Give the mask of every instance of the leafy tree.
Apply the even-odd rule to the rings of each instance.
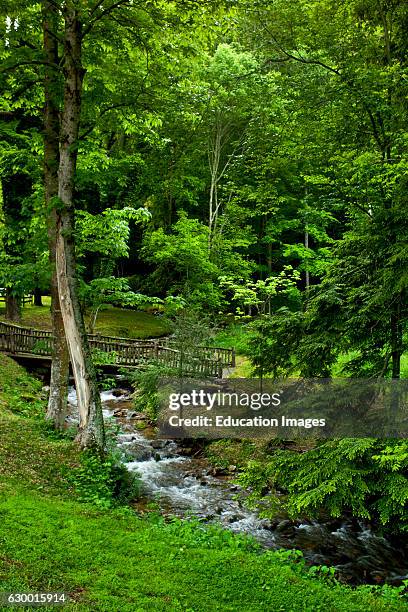
[[[230,293],[230,300],[237,306],[236,313],[240,316],[244,314],[244,309],[247,308],[251,316],[253,310],[258,315],[272,314],[272,309],[276,309],[283,302],[299,306],[301,298],[297,283],[300,278],[300,274],[297,270],[293,270],[291,266],[286,266],[280,273],[275,276],[268,277],[264,280],[260,279],[255,282],[251,281],[235,283],[233,279],[226,277],[221,277],[220,281],[222,286],[226,292]]]
[[[138,306],[149,303],[148,297],[132,291],[127,280],[123,278],[117,278],[114,274],[116,262],[121,258],[127,258],[129,254],[130,221],[139,222],[149,218],[149,212],[145,209],[135,209],[128,206],[118,210],[106,208],[100,215],[93,215],[85,211],[77,211],[76,224],[76,238],[78,266],[88,273],[88,279],[82,276],[80,290],[81,298],[85,307],[90,309],[90,320],[89,329],[92,334],[96,324],[97,316],[101,308],[109,304],[115,304],[125,306]],[[89,260],[92,255],[96,257],[96,263],[93,267],[91,278],[89,278]],[[88,265],[84,266],[86,260]]]
[[[313,79],[320,77],[326,89],[314,88],[313,93],[322,96],[322,106],[333,100],[330,110],[331,116],[323,128],[324,140],[334,146],[329,159],[330,165],[322,174],[334,193],[330,198],[344,203],[346,229],[341,242],[334,251],[334,261],[321,267],[322,285],[310,295],[306,310],[300,317],[299,335],[292,345],[295,367],[306,373],[311,373],[310,362],[315,373],[327,374],[338,353],[356,349],[360,355],[348,368],[355,373],[391,373],[394,378],[400,377],[400,359],[404,349],[403,332],[406,325],[406,290],[403,241],[406,231],[402,212],[404,204],[406,115],[403,111],[403,92],[406,87],[406,64],[401,53],[400,39],[406,11],[402,3],[366,5],[352,0],[339,7],[328,2],[292,3],[290,7],[279,2],[270,7],[259,2],[252,16],[265,40],[264,50],[271,64],[300,81],[297,74],[306,72]],[[280,312],[273,331],[281,330],[275,344],[277,349],[288,326],[283,320],[285,313]],[[310,360],[310,354],[321,358]],[[326,199],[327,189],[320,194]],[[315,134],[320,138],[321,128]]]
[[[221,293],[215,284],[220,271],[210,259],[208,248],[208,228],[196,219],[190,219],[185,215],[181,215],[179,220],[175,223],[172,234],[166,233],[163,228],[155,230],[146,236],[142,254],[147,261],[156,264],[157,268],[152,278],[156,283],[156,287],[160,290],[167,288],[168,292],[174,295],[181,294],[191,306],[210,310],[220,308],[221,302]]]

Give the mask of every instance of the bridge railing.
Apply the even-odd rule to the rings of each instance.
[[[11,324],[0,322],[0,350],[14,353],[18,352],[42,355],[51,355],[53,347],[53,336],[51,331],[26,328]]]
[[[200,355],[203,359],[212,360],[222,363],[224,367],[235,367],[236,361],[235,349],[217,347],[205,346],[200,345],[195,348],[195,353]],[[177,341],[171,338],[166,338],[162,340],[166,346],[174,348],[178,347],[179,345]]]
[[[153,361],[158,362],[172,369],[179,369],[181,357],[183,361],[183,373],[188,374],[200,375],[222,378],[223,366],[222,362],[207,358],[201,355],[186,353],[181,356],[180,351],[163,345],[156,341],[142,341],[129,343],[125,342],[109,341],[92,338],[89,338],[90,347],[108,354],[115,353],[115,364],[125,366],[134,366]]]
[[[233,350],[210,347],[196,347],[194,354],[189,351],[182,352],[175,347],[175,343],[160,339],[140,340],[93,334],[88,336],[89,343],[92,350],[114,355],[114,365],[131,366],[139,366],[153,360],[168,366],[173,369],[178,369],[182,362],[184,374],[199,374],[212,377],[222,377],[223,368],[235,365],[235,355]],[[47,330],[39,330],[6,323],[0,321],[0,351],[16,354],[17,353],[48,356],[52,356],[54,338],[52,332]]]
[[[175,350],[180,351],[179,343],[172,338],[164,337],[165,338],[146,339],[144,340],[128,338],[108,336],[97,334],[88,335],[89,340],[104,341],[108,343],[114,342],[122,342],[128,345],[129,344],[138,345],[142,344],[151,346],[152,348],[158,345],[163,347],[167,347]],[[235,367],[236,363],[235,349],[206,346],[201,345],[194,348],[194,354],[197,355],[206,360],[211,360],[219,362],[225,367]]]

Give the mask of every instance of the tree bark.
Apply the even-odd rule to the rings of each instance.
[[[64,96],[61,128],[60,159],[58,177],[60,205],[57,210],[56,245],[56,265],[60,305],[76,388],[80,421],[77,440],[83,449],[93,447],[101,451],[104,447],[104,429],[101,402],[83,317],[78,296],[75,255],[74,220],[74,186],[81,107],[82,84],[84,73],[81,60],[81,25],[76,7],[72,0],[67,0],[64,12],[65,27],[64,36]]]
[[[211,179],[210,185],[209,206],[209,233],[208,240],[209,250],[211,250],[213,228],[218,211],[219,206],[218,203],[218,192],[219,172],[222,144],[222,129],[217,121],[215,135],[211,143],[209,154],[209,160]]]
[[[44,120],[44,174],[45,200],[48,212],[48,236],[49,254],[52,273],[51,282],[51,313],[54,342],[53,355],[51,367],[50,390],[46,419],[52,421],[56,428],[62,428],[64,423],[67,412],[68,380],[69,374],[69,357],[61,311],[59,302],[55,255],[56,249],[56,213],[54,200],[58,195],[59,136],[60,130],[58,92],[58,83],[55,72],[51,67],[47,67],[45,72],[44,89],[45,97]],[[58,30],[58,14],[53,3],[45,1],[43,5],[43,39],[44,51],[47,61],[51,64],[59,64],[58,44],[55,34]]]
[[[42,301],[42,294],[41,289],[35,288],[33,293],[34,297],[34,305],[39,307],[43,306]]]
[[[270,242],[268,242],[267,247],[267,263],[268,273],[271,274],[272,272],[272,255],[273,257],[272,248],[272,243]]]
[[[13,295],[11,288],[7,288],[4,295],[5,307],[5,318],[14,322],[21,322],[21,301],[17,297]],[[4,209],[3,208],[3,184],[0,176],[0,251],[4,251],[5,247],[3,239],[6,233]]]
[[[6,304],[6,311],[5,315],[6,319],[15,322],[21,322],[22,315],[21,314],[21,299],[14,294],[13,295],[12,289],[8,288],[6,290],[6,296],[5,300]]]
[[[212,138],[210,143],[208,156],[211,180],[210,181],[209,208],[209,217],[208,228],[209,232],[208,243],[209,251],[211,251],[213,237],[217,225],[221,204],[218,191],[219,184],[230,164],[238,145],[235,148],[233,152],[227,159],[223,166],[221,160],[223,150],[227,141],[229,132],[227,123],[224,125],[221,118],[217,118],[215,128],[215,133]]]

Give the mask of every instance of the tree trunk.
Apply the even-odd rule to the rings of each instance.
[[[221,149],[221,133],[217,126],[216,135],[212,144],[212,148],[209,154],[209,158],[211,178],[210,187],[209,204],[208,245],[210,251],[211,249],[212,241],[213,227],[218,210],[218,177]]]
[[[6,296],[5,300],[6,304],[6,311],[5,315],[6,319],[15,322],[21,322],[22,315],[21,314],[21,299],[15,295],[13,293],[11,289],[7,287],[6,292]]]
[[[307,294],[309,292],[310,284],[309,262],[308,260],[307,260],[306,259],[305,268],[305,284]],[[306,250],[307,249],[309,249],[309,233],[306,227],[305,234],[305,241],[304,241]]]
[[[53,199],[58,196],[59,135],[60,131],[59,119],[58,84],[55,76],[55,72],[51,67],[47,67],[44,82],[45,103],[44,116],[44,172],[45,200],[48,212],[48,236],[49,254],[52,273],[51,284],[51,314],[54,339],[53,355],[51,367],[50,390],[46,419],[52,421],[56,428],[62,428],[67,414],[67,405],[69,366],[69,357],[59,300],[55,258],[56,246],[56,222],[57,218]],[[58,44],[55,34],[58,30],[58,15],[53,3],[45,1],[43,7],[43,36],[44,50],[47,61],[51,64],[58,64],[59,60],[58,51]]]
[[[14,322],[21,322],[21,301],[14,296],[11,289],[7,288],[4,295],[5,307],[5,318]],[[3,240],[6,233],[5,226],[5,220],[3,206],[3,185],[0,177],[0,251],[5,251],[5,246]]]
[[[398,302],[393,308],[391,315],[391,347],[392,369],[392,379],[400,379],[402,347],[402,333],[400,317],[400,303]]]
[[[267,263],[268,273],[271,274],[272,272],[272,262],[273,264],[272,257],[272,243],[270,242],[268,242],[267,247]]]
[[[102,452],[104,445],[104,431],[101,402],[96,380],[96,375],[93,365],[82,312],[79,304],[76,272],[74,226],[74,185],[81,106],[82,83],[84,74],[81,61],[81,24],[73,2],[67,0],[64,13],[65,24],[64,41],[64,103],[62,116],[60,158],[58,177],[60,206],[57,211],[56,246],[56,265],[60,305],[76,388],[80,421],[77,439],[82,448],[94,447]]]
[[[66,341],[61,311],[59,307],[58,290],[56,279],[56,275],[53,275],[51,293],[53,306],[52,307],[52,325],[54,337],[53,357],[51,366],[50,389],[46,419],[51,420],[57,429],[63,428],[67,413],[68,403],[69,357]]]
[[[41,289],[35,288],[33,293],[34,297],[34,305],[40,307],[44,306],[43,305],[42,302],[42,294]]]

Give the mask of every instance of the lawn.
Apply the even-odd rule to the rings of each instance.
[[[73,602],[63,607],[67,610],[112,611],[184,611],[199,612],[228,611],[253,612],[282,610],[297,612],[305,611],[358,612],[404,609],[397,604],[386,603],[367,593],[328,583],[309,576],[301,564],[291,561],[286,555],[274,553],[260,554],[244,541],[225,532],[206,532],[193,525],[183,524],[179,521],[165,524],[157,515],[145,520],[119,511],[100,512],[79,504],[36,495],[22,490],[6,490],[0,501],[0,511],[3,517],[1,532],[0,580],[4,591],[63,591],[73,597]]]
[[[122,337],[137,338],[146,338],[163,336],[169,332],[169,327],[166,321],[163,317],[153,315],[146,312],[117,308],[112,306],[100,311],[97,321],[95,332],[104,335],[110,335]],[[43,296],[43,306],[39,307],[32,305],[28,305],[23,308],[21,325],[40,329],[51,329],[50,302],[50,298]],[[4,320],[5,314],[5,308],[0,308],[0,320]]]
[[[363,589],[355,590],[312,575],[301,561],[289,557],[287,552],[263,552],[250,540],[215,528],[208,530],[195,523],[165,520],[154,512],[140,517],[127,507],[104,510],[77,502],[67,474],[69,470],[79,464],[79,453],[71,439],[58,437],[43,422],[42,413],[45,403],[40,384],[9,358],[0,354],[0,591],[29,592],[65,591],[73,600],[64,606],[64,610],[97,612],[108,611],[132,612],[155,611],[211,612],[220,611],[258,612],[262,611],[315,612],[321,611],[342,612],[390,611],[406,609],[401,601],[395,600],[395,590],[390,591],[390,602]]]

